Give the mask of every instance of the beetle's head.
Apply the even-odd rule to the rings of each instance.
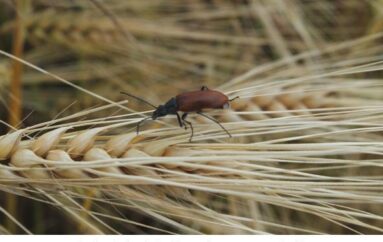
[[[159,105],[161,106],[157,106],[159,107],[153,112],[152,117],[153,120],[157,119],[159,117],[166,116],[168,113],[166,107],[163,105]]]

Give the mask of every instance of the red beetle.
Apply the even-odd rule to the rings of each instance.
[[[229,102],[237,98],[230,99],[224,94],[218,91],[208,89],[205,85],[200,89],[202,90],[196,91],[186,92],[178,95],[172,98],[163,105],[157,107],[145,100],[125,92],[120,92],[126,95],[133,97],[146,103],[157,109],[152,113],[151,117],[145,118],[137,123],[137,135],[139,132],[139,127],[145,120],[150,119],[155,120],[159,117],[165,116],[169,114],[176,115],[180,127],[184,126],[186,130],[187,128],[186,124],[189,124],[191,128],[191,135],[189,141],[191,142],[194,132],[193,128],[192,123],[186,120],[187,115],[191,112],[194,112],[203,116],[215,122],[231,137],[231,134],[215,119],[201,112],[204,109],[224,109],[229,108],[230,105]],[[178,111],[184,112],[181,118]]]

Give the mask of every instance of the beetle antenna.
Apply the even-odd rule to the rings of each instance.
[[[129,93],[121,91],[120,93],[123,94],[127,95],[143,102],[155,108],[155,109],[159,108],[149,102],[139,97],[133,95]]]
[[[139,133],[139,129],[141,124],[145,121],[153,117],[148,117],[146,118],[145,118],[141,120],[137,123],[136,130],[137,136]]]
[[[237,96],[231,99],[229,99],[230,102],[241,97]]]

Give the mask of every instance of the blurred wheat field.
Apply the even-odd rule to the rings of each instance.
[[[383,124],[382,120],[383,100],[383,2],[379,0],[247,0],[216,0],[92,1],[2,0],[0,7],[0,234],[26,233],[31,234],[381,234],[383,230]],[[193,142],[188,142],[191,131],[178,128],[175,117],[169,116],[143,126],[140,134],[136,135],[136,124],[153,110],[144,104],[121,95],[120,90],[133,93],[159,105],[181,92],[198,89],[203,85],[222,91],[230,97],[240,96],[228,110],[212,110],[207,113],[220,121],[232,134],[232,139],[216,124],[201,116],[191,115],[195,133]]]

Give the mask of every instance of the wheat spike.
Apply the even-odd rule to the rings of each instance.
[[[282,183],[277,179],[290,179],[294,187],[287,192],[299,196],[314,196],[318,191],[314,192],[316,185],[306,179],[323,179],[328,182],[333,178],[309,173],[301,167],[302,171],[287,170],[269,165],[265,166],[255,162],[277,162],[288,163],[303,159],[311,169],[321,169],[315,165],[321,159],[315,159],[310,163],[310,156],[325,153],[343,155],[360,152],[348,144],[330,149],[331,144],[326,145],[312,144],[320,149],[316,152],[309,144],[295,145],[297,151],[290,150],[292,145],[272,144],[243,144],[247,150],[242,150],[240,144],[199,144],[190,145],[179,143],[177,136],[173,139],[160,141],[151,140],[156,136],[149,132],[137,137],[134,132],[120,135],[108,135],[101,139],[101,134],[112,131],[109,126],[92,128],[81,132],[70,132],[69,127],[53,129],[32,141],[26,140],[20,141],[20,137],[27,131],[17,131],[2,137],[0,144],[4,147],[9,147],[1,160],[10,160],[10,168],[1,170],[3,180],[17,182],[20,175],[31,181],[37,187],[45,189],[45,185],[70,186],[76,181],[86,185],[80,181],[94,180],[93,185],[102,184],[106,193],[118,197],[131,194],[131,199],[144,199],[148,195],[165,201],[172,196],[200,203],[205,201],[201,198],[193,197],[189,191],[194,189],[248,197],[262,203],[273,203],[283,207],[294,207],[294,199],[288,203],[273,196],[274,192],[281,193]],[[335,195],[325,194],[338,200],[337,190],[348,193],[347,200],[365,200],[378,201],[374,194],[365,194],[357,189],[359,180],[350,178],[350,185],[336,186],[338,182],[332,182]],[[229,227],[253,233],[258,233],[233,221]],[[327,161],[336,164],[354,165],[358,163],[344,158],[339,160]],[[173,215],[182,216],[186,211],[175,211],[166,206],[162,207],[163,211],[173,211]],[[303,211],[313,213],[317,208],[325,213],[325,207],[316,206],[314,210],[308,205]],[[332,216],[322,215],[343,222],[351,222],[340,215]],[[375,187],[381,182],[368,179],[369,186]],[[259,194],[254,197],[248,193],[254,188]],[[356,221],[354,223],[374,229],[379,229]],[[302,194],[296,187],[302,187],[308,190]],[[258,183],[257,187],[244,185],[252,182]],[[200,178],[204,181],[204,187],[197,185]],[[370,160],[365,164],[377,165],[376,161]],[[225,188],[221,189],[215,185],[218,181]],[[347,192],[347,186],[354,189],[353,193]],[[261,220],[256,222],[261,227],[265,225]],[[200,225],[209,226],[203,222],[202,215]],[[223,221],[228,222],[227,217],[220,217]],[[356,212],[355,216],[367,216]],[[349,213],[346,209],[339,213]],[[180,134],[182,129],[173,132]],[[270,186],[265,191],[263,186]],[[113,189],[112,184],[119,185]],[[192,182],[184,184],[184,180]],[[240,188],[236,183],[243,184]],[[370,152],[374,152],[371,146]]]

